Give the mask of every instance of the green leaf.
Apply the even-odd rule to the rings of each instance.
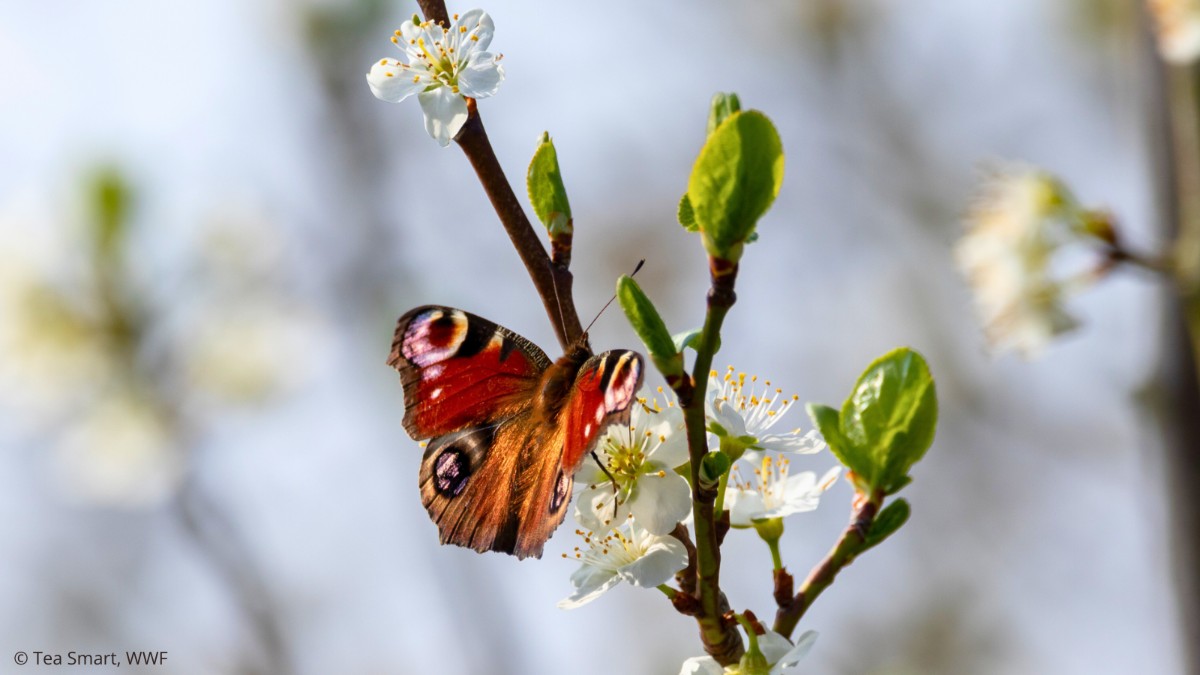
[[[548,133],[544,132],[528,168],[527,177],[527,186],[529,197],[538,218],[547,229],[551,237],[573,234],[573,224],[570,206],[560,172],[556,151]]]
[[[741,110],[739,97],[734,93],[723,93],[717,92],[713,97],[710,104],[710,112],[708,123],[707,133],[710,137],[714,132],[728,117]]]
[[[683,374],[683,357],[673,340],[659,313],[634,279],[628,275],[622,275],[617,282],[617,296],[622,308],[635,331],[649,350],[652,361],[668,381]]]
[[[824,405],[809,403],[806,407],[809,415],[813,422],[824,438],[834,456],[854,474],[852,478],[857,481],[861,480],[861,476],[869,469],[869,457],[858,448],[842,437],[840,422],[840,414],[838,410]],[[869,491],[867,486],[856,482],[856,487],[862,491]]]
[[[898,499],[887,506],[878,514],[867,535],[866,542],[869,546],[874,546],[880,543],[890,536],[906,523],[911,514],[910,505],[903,499]]]
[[[672,340],[675,346],[677,351],[681,352],[686,348],[697,349],[697,342],[700,337],[702,332],[702,328],[694,328],[687,331],[677,333],[672,336]],[[719,348],[714,351],[719,351]]]
[[[112,167],[99,169],[91,179],[89,202],[96,252],[103,257],[111,257],[118,254],[127,233],[132,202],[132,190],[128,183],[118,170]]]
[[[937,405],[935,385],[926,363],[919,353],[907,348],[900,348],[886,354],[872,363],[860,377],[852,393],[839,411],[822,405],[809,404],[808,411],[833,453],[853,474],[856,490],[869,494],[879,491],[892,495],[912,481],[908,474],[912,466],[923,457],[933,441],[937,419]]]
[[[677,211],[677,219],[680,224],[689,231],[694,232],[698,231],[698,225],[695,220],[693,210],[688,195],[685,193],[680,200]]]
[[[715,451],[704,454],[701,463],[701,479],[706,483],[716,483],[722,475],[728,472],[733,462],[725,453]]]
[[[699,154],[689,179],[687,195],[693,211],[694,219],[703,235],[704,244],[710,256],[731,261],[739,260],[742,246],[754,232],[757,222],[774,201],[782,184],[784,161],[781,141],[774,126],[768,118],[760,112],[751,110],[731,114],[713,131]]]
[[[925,453],[933,441],[937,418],[937,402],[934,382],[924,358],[909,348],[900,348],[886,354],[871,364],[859,379],[851,395],[843,405],[839,422],[841,436],[860,453],[869,457],[869,471],[863,474],[874,487],[890,494],[906,485],[908,471]]]

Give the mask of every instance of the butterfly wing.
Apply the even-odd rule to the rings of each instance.
[[[495,550],[522,557],[540,557],[546,541],[563,520],[570,500],[573,474],[605,428],[614,422],[627,422],[642,377],[643,361],[634,351],[616,351],[594,356],[583,347],[551,364],[543,352],[527,340],[478,316],[447,307],[425,306],[406,313],[399,321],[389,362],[400,371],[405,393],[405,427],[415,439],[432,438],[421,461],[420,484],[423,503],[439,529],[441,541],[482,551]]]
[[[638,353],[626,350],[615,350],[591,357],[578,369],[566,398],[551,425],[547,445],[523,473],[521,482],[529,486],[520,522],[517,544],[517,554],[540,556],[544,544],[564,519],[572,491],[574,474],[607,428],[613,424],[628,424],[643,378],[644,362]]]
[[[469,428],[490,425],[509,418],[529,408],[542,375],[551,364],[543,351],[524,338],[485,319],[458,309],[438,306],[423,306],[409,311],[399,319],[388,363],[399,370],[404,390],[405,406],[404,427],[415,440],[435,437]]]
[[[521,513],[519,506],[526,490],[521,483],[522,472],[519,467],[528,462],[528,454],[539,446],[531,437],[537,428],[529,423],[530,412],[526,411],[497,424],[463,430],[434,439],[426,448],[420,471],[420,485],[422,501],[439,530],[441,542],[467,547],[480,552],[494,550],[516,554]]]
[[[580,370],[564,407],[560,424],[563,432],[563,455],[561,461],[567,473],[574,474],[606,428],[615,423],[628,424],[636,397],[643,380],[644,362],[637,352],[626,350],[613,350],[588,359]]]

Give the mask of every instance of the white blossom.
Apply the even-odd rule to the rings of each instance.
[[[175,443],[168,423],[144,396],[125,390],[111,393],[88,410],[67,428],[55,450],[54,469],[59,485],[68,499],[113,506],[138,507],[160,503],[173,492],[182,476],[184,458]]]
[[[638,524],[654,534],[666,535],[690,513],[691,493],[687,480],[675,472],[676,468],[687,463],[689,458],[682,413],[672,400],[663,408],[655,401],[641,397],[633,410],[629,426],[611,425],[597,445],[597,455],[604,464],[608,474],[592,461],[587,463],[577,483],[585,485],[576,502],[575,518],[585,529],[603,532],[630,514]]]
[[[575,592],[558,603],[559,608],[571,609],[587,604],[622,581],[637,587],[653,588],[665,583],[687,565],[687,552],[682,543],[673,537],[652,534],[632,520],[627,520],[623,525],[601,536],[591,532],[576,531],[584,540],[584,548],[576,547],[573,555],[582,565],[570,576]]]
[[[770,431],[797,401],[799,396],[783,396],[782,389],[774,388],[768,379],[760,385],[757,377],[735,372],[731,365],[722,377],[714,370],[710,374],[706,398],[706,410],[709,430],[717,436],[737,443],[755,456],[761,451],[809,454],[818,452],[826,446],[816,429],[805,433],[799,427],[783,433]]]
[[[376,97],[389,102],[400,102],[416,94],[424,114],[427,132],[444,147],[458,134],[468,118],[467,98],[484,98],[495,94],[504,78],[504,71],[499,56],[487,51],[494,33],[494,23],[487,13],[475,8],[460,16],[455,14],[453,25],[448,28],[431,21],[420,21],[416,16],[402,24],[392,37],[392,42],[404,51],[406,61],[384,58],[375,63],[366,77],[369,85]]]
[[[816,473],[808,471],[789,475],[790,460],[784,455],[771,456],[763,455],[759,466],[754,469],[754,480],[747,482],[736,471],[726,494],[725,504],[730,512],[730,523],[734,526],[750,526],[756,521],[785,517],[793,514],[815,510],[819,504],[820,497],[834,485],[842,467],[834,467],[818,478]]]

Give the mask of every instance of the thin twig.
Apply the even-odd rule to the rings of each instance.
[[[851,521],[839,540],[827,555],[810,573],[798,592],[789,601],[779,592],[780,586],[792,584],[792,578],[785,572],[776,574],[776,601],[779,606],[773,628],[775,632],[789,638],[799,621],[819,595],[833,583],[838,573],[855,560],[857,556],[883,541],[869,541],[867,535],[882,504],[882,494],[871,499],[857,498]]]
[[[485,130],[475,101],[468,98],[469,119],[455,139],[469,160],[532,280],[553,327],[561,348],[565,351],[579,340],[583,332],[573,298],[572,276],[568,268],[569,255],[561,258],[558,264],[553,263],[519,201],[501,166]],[[426,19],[449,26],[449,17],[444,0],[419,0],[419,4]]]

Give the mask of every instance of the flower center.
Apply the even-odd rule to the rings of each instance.
[[[757,375],[748,376],[743,372],[735,373],[734,366],[729,366],[719,385],[716,400],[725,402],[732,407],[744,418],[748,434],[756,436],[767,429],[799,399],[798,394],[786,398],[780,388],[772,388],[771,381],[765,380],[760,386]],[[715,379],[719,376],[715,370],[710,372],[710,378]]]
[[[620,485],[624,486],[635,481],[637,477],[647,469],[646,464],[647,448],[653,438],[652,432],[648,430],[639,435],[634,427],[630,427],[630,435],[628,440],[615,440],[610,437],[606,438],[603,450],[606,456],[607,468]]]
[[[614,529],[602,538],[590,531],[575,530],[577,534],[583,537],[586,548],[575,547],[573,557],[590,566],[610,571],[615,571],[638,560],[645,554],[645,547],[619,530]]]
[[[783,504],[783,487],[788,476],[790,460],[780,454],[776,459],[764,453],[760,467],[754,469],[755,479],[754,483],[747,482],[741,478],[740,474],[735,474],[734,479],[736,488],[745,491],[756,490],[762,495],[764,507],[767,511]]]

